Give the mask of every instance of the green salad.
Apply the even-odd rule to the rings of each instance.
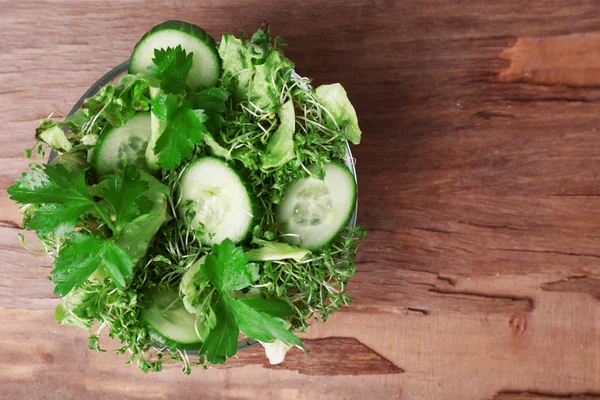
[[[356,114],[341,84],[312,87],[310,80],[295,75],[293,62],[283,55],[281,37],[272,38],[265,23],[253,36],[224,34],[219,43],[198,26],[178,21],[167,21],[146,33],[133,49],[128,72],[84,101],[82,107],[61,121],[48,117],[36,131],[36,145],[25,151],[30,158],[35,151],[43,161],[47,150],[52,150],[51,162],[32,165],[7,191],[22,208],[24,229],[35,231],[53,265],[50,278],[61,301],[55,311],[56,320],[63,325],[77,326],[90,332],[89,349],[102,351],[101,332],[121,342],[117,352],[125,355],[143,371],[160,371],[165,360],[181,361],[185,374],[195,365],[220,364],[236,354],[239,344],[261,342],[273,364],[282,361],[286,351],[295,346],[304,349],[297,332],[304,332],[312,321],[323,321],[350,301],[345,287],[357,269],[353,261],[365,231],[348,223],[355,211],[357,191],[355,177],[348,168],[347,141],[358,144],[361,136]]]

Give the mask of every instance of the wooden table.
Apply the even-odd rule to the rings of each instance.
[[[2,1],[0,5],[0,189],[0,399],[249,398],[317,399],[326,398],[395,399],[600,399],[600,61],[600,9],[598,1],[516,1],[316,1],[220,1],[163,3],[155,1]],[[258,347],[242,353],[224,369],[198,370],[188,377],[174,367],[159,374],[143,375],[113,354],[88,352],[86,332],[55,324],[48,261],[30,255],[17,243],[20,215],[4,191],[28,164],[20,150],[33,144],[33,131],[39,120],[53,111],[64,113],[99,76],[129,56],[133,45],[146,30],[167,19],[181,19],[200,24],[216,37],[239,28],[252,32],[265,19],[290,44],[285,53],[297,64],[297,71],[319,83],[338,81],[345,86],[357,110],[364,133],[364,143],[352,149],[358,161],[360,196],[359,221],[371,234],[360,251],[358,272],[348,289],[355,303],[324,324],[313,325],[306,339],[311,355],[291,351],[285,364],[272,368]]]

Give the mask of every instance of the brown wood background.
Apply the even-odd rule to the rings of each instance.
[[[596,1],[362,1],[172,1],[1,1],[0,6],[0,373],[0,398],[7,399],[251,398],[482,399],[509,400],[564,398],[600,400],[600,3]],[[56,325],[52,315],[56,301],[47,277],[50,267],[45,259],[32,257],[17,243],[20,216],[4,191],[28,163],[20,151],[31,144],[36,123],[53,111],[65,112],[99,76],[128,57],[134,44],[145,31],[166,19],[183,19],[203,26],[216,37],[239,28],[251,32],[265,19],[290,44],[287,52],[301,75],[313,77],[316,84],[338,81],[345,86],[358,111],[365,141],[353,150],[358,162],[360,196],[359,221],[371,234],[360,253],[358,274],[349,287],[355,305],[309,331],[310,356],[292,352],[285,364],[272,369],[258,348],[243,352],[224,369],[198,370],[186,378],[175,368],[145,376],[113,354],[88,352],[85,332]]]

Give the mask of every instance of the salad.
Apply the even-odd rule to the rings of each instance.
[[[103,351],[99,336],[104,332],[121,343],[117,351],[144,372],[161,370],[164,360],[178,360],[187,374],[194,365],[218,364],[235,355],[239,344],[261,342],[273,364],[282,361],[286,351],[295,346],[304,349],[299,336],[313,321],[322,321],[351,301],[345,289],[356,268],[353,259],[365,233],[360,227],[348,225],[356,206],[357,188],[355,179],[348,167],[347,140],[358,145],[361,135],[356,114],[341,84],[312,87],[309,80],[295,75],[293,62],[284,56],[282,38],[272,37],[265,23],[253,36],[224,34],[219,43],[198,26],[179,21],[167,21],[147,32],[134,48],[127,73],[86,100],[81,107],[63,120],[47,117],[36,131],[36,144],[25,152],[30,159],[36,151],[41,160],[8,189],[9,196],[21,206],[24,228],[35,231],[53,265],[50,278],[61,300],[54,314],[61,325],[76,326],[89,331],[89,349]],[[53,153],[52,161],[43,164],[47,150]]]

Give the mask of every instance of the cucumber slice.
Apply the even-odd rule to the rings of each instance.
[[[154,50],[163,48],[181,46],[188,53],[193,53],[192,66],[186,82],[193,89],[212,87],[216,85],[220,76],[221,66],[215,40],[201,28],[195,25],[180,21],[168,21],[156,26],[146,33],[136,45],[130,60],[129,72],[134,74],[139,73],[149,74],[147,68],[153,65]]]
[[[113,128],[104,133],[98,140],[91,154],[90,161],[98,175],[105,175],[115,170],[123,168],[125,164],[133,164],[143,169],[147,168],[145,153],[151,133],[151,117],[149,112],[137,113],[122,126],[117,128]]]
[[[302,179],[292,184],[285,190],[281,204],[276,208],[276,218],[282,232],[289,235],[285,239],[292,244],[311,250],[317,250],[326,246],[337,236],[350,220],[356,203],[357,189],[355,179],[347,166],[334,162],[326,165],[324,181],[313,177]]]
[[[196,332],[195,328],[196,316],[185,309],[183,302],[177,290],[162,289],[151,294],[149,301],[140,313],[140,321],[149,329],[152,339],[161,344],[172,347],[191,350],[200,348],[202,342]]]
[[[193,208],[196,214],[191,223],[194,229],[202,228],[200,239],[207,245],[217,244],[228,238],[237,243],[241,242],[248,238],[251,230],[255,212],[255,205],[254,196],[240,176],[225,162],[215,157],[204,157],[187,166],[186,170],[180,182],[180,195],[179,212],[183,215],[187,210],[189,200],[194,201]]]

